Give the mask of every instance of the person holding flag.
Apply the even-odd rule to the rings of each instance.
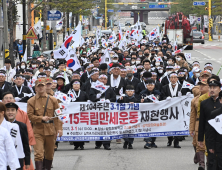
[[[99,85],[91,86],[89,94],[89,97],[90,101],[95,102],[99,101],[102,102],[108,102],[106,103],[115,102],[116,100],[116,95],[112,88],[108,86],[106,86],[108,77],[107,76],[107,75],[102,73],[99,75],[98,82],[99,83],[95,82]],[[110,146],[110,142],[112,141],[96,141],[95,144],[96,145],[95,149],[99,149],[103,143],[103,145],[105,150],[111,150]]]

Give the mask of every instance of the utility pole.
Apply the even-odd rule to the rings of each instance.
[[[105,30],[107,30],[107,21],[108,23],[107,19],[108,21],[107,16],[107,0],[105,0]]]
[[[24,0],[22,1],[23,7],[23,55],[25,53],[26,45],[26,0]]]
[[[213,21],[211,17],[211,0],[209,0],[208,4],[209,6],[209,33],[208,31],[209,37],[209,41],[212,41],[212,33]]]
[[[3,53],[3,65],[5,61],[5,56],[6,58],[8,54],[5,53],[9,51],[8,48],[9,48],[8,39],[8,25],[7,10],[7,0],[3,0],[3,18],[4,34],[4,43],[3,48],[4,46],[3,50],[4,48]]]

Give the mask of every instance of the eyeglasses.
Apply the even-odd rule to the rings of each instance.
[[[7,99],[11,100],[15,98],[12,97],[4,97],[5,100],[9,100]]]

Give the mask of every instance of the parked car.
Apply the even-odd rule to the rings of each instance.
[[[198,43],[205,44],[204,35],[203,36],[202,32],[198,31],[193,31],[193,43]]]
[[[131,25],[130,21],[126,21],[125,24],[125,26],[131,26]]]

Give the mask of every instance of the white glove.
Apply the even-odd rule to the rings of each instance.
[[[110,100],[108,99],[105,100],[106,103],[110,103]]]
[[[180,96],[181,98],[182,94],[179,90],[178,95],[179,98]]]
[[[187,91],[186,96],[188,96],[192,93],[190,92],[188,92]]]
[[[101,96],[101,94],[97,94],[96,97],[98,100]]]
[[[18,97],[15,97],[15,101],[18,102],[22,99]]]
[[[167,97],[166,100],[169,101],[171,100],[171,97]]]

